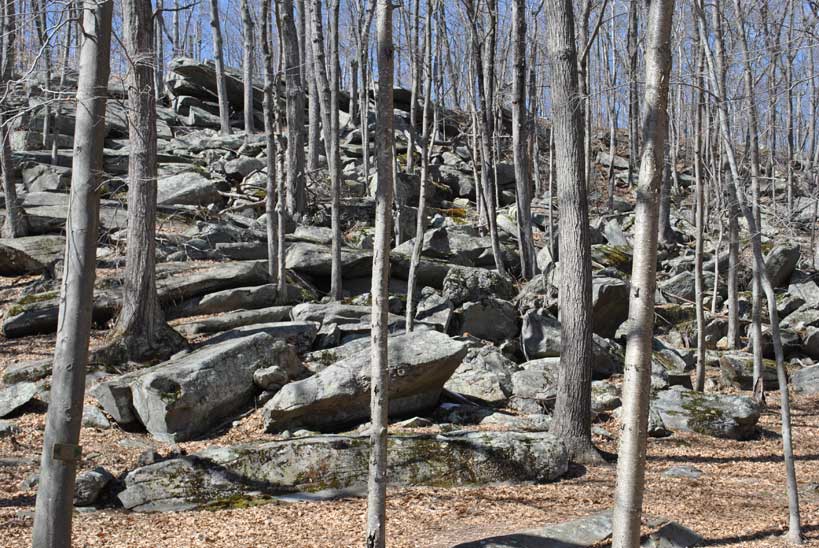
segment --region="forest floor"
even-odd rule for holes
[[[649,441],[645,512],[675,520],[705,536],[710,547],[776,547],[786,545],[778,537],[787,525],[787,504],[785,496],[777,393],[771,393],[755,440],[740,442],[716,439],[693,434],[679,434]],[[73,546],[117,548],[212,547],[349,547],[363,543],[366,499],[352,498],[325,502],[271,503],[240,508],[159,514],[133,513],[114,508],[75,513]],[[608,465],[572,468],[567,477],[555,483],[452,488],[410,488],[390,490],[388,505],[388,545],[392,547],[449,547],[456,543],[567,520],[612,507],[616,467]],[[35,490],[21,490],[20,482],[37,470],[45,418],[45,405],[30,404],[14,421],[23,431],[12,439],[0,439],[0,547],[18,548],[30,545]],[[806,546],[819,547],[819,397],[796,397],[793,402],[795,446]],[[83,428],[81,442],[84,448],[83,469],[104,466],[116,475],[135,467],[138,455],[151,446],[163,454],[171,449],[144,434],[124,432],[115,426],[105,431]],[[176,447],[191,453],[208,445],[228,444],[264,438],[258,411],[248,415],[222,435],[201,441],[183,443]],[[704,472],[700,480],[679,479],[662,476],[670,466],[691,465]],[[616,439],[596,436],[600,449],[616,453]],[[615,436],[619,425],[614,418],[597,424]]]

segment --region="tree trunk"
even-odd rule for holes
[[[26,236],[28,232],[28,225],[25,213],[18,203],[14,170],[11,155],[11,130],[4,114],[0,112],[0,152],[0,170],[2,177],[6,208],[5,222],[2,228],[2,236],[14,238]],[[15,42],[18,34],[17,29],[18,21],[15,8],[15,0],[5,0],[5,12],[2,23],[4,36],[2,66],[0,66],[0,94],[5,97],[9,92],[7,88],[12,77],[14,62]]]
[[[642,122],[643,130],[643,149],[637,195],[633,266],[632,270],[623,392],[622,423],[618,456],[612,541],[612,548],[631,548],[640,545],[640,526],[645,476],[646,439],[650,386],[656,281],[656,265],[658,234],[658,202],[662,178],[668,123],[667,107],[669,79],[671,68],[671,29],[675,0],[655,0],[650,3],[646,32],[645,110]]]
[[[798,493],[792,444],[789,393],[785,369],[776,299],[772,285],[765,269],[761,243],[761,235],[758,230],[756,220],[746,202],[744,192],[740,184],[740,176],[732,141],[727,107],[725,101],[725,83],[717,75],[723,73],[723,68],[717,64],[711,51],[706,30],[706,24],[701,0],[698,0],[698,21],[700,40],[704,43],[712,92],[716,97],[722,138],[731,170],[731,182],[736,201],[741,210],[750,231],[753,254],[760,272],[761,284],[767,300],[772,341],[777,367],[777,379],[780,387],[783,451],[786,470],[786,482],[788,494],[789,522],[788,541],[795,543],[802,543]],[[715,46],[721,48],[721,38],[718,33],[715,37]]]
[[[535,252],[532,228],[531,209],[531,186],[529,169],[528,140],[527,128],[528,122],[526,103],[526,4],[525,0],[515,0],[512,7],[514,54],[514,72],[512,98],[512,136],[516,186],[518,239],[522,278],[530,279],[536,274]]]
[[[254,107],[253,94],[253,79],[254,41],[254,25],[249,5],[247,0],[241,0],[242,25],[243,35],[243,51],[244,117],[244,127],[246,135],[246,141],[249,141],[251,134],[255,133]]]
[[[68,217],[65,259],[49,406],[46,422],[32,538],[32,548],[70,548],[72,536],[71,532],[75,475],[81,452],[79,441],[92,317],[93,290],[95,275],[100,176],[102,172],[107,88],[110,66],[110,44],[113,1],[85,1],[82,5],[84,39],[80,54],[70,208]]]
[[[280,26],[279,31],[283,38],[285,67],[287,136],[286,201],[287,214],[293,217],[300,216],[305,210],[305,182],[304,123],[304,91],[301,78],[301,62],[299,54],[299,41],[293,14],[293,0],[277,0],[280,12]]]
[[[704,196],[702,166],[702,141],[704,98],[704,83],[701,75],[704,70],[704,59],[701,44],[698,53],[697,88],[698,86],[694,134],[695,141],[694,147],[695,199],[695,228],[696,232],[695,255],[695,304],[697,328],[697,356],[695,389],[700,392],[704,391],[706,359],[704,297],[703,260],[704,234]],[[718,249],[715,258],[715,262],[719,262]]]
[[[338,42],[338,0],[330,0],[329,11],[331,15],[330,22],[330,74],[329,78],[324,50],[324,38],[321,0],[309,0],[311,17],[309,26],[312,34],[310,39],[314,73],[319,87],[319,101],[324,141],[328,151],[328,164],[331,183],[331,196],[332,256],[330,297],[334,300],[342,300],[341,255],[340,198],[340,173],[338,95],[339,91]]]
[[[601,458],[591,441],[592,305],[592,280],[589,223],[585,174],[582,105],[583,98],[579,95],[574,20],[571,0],[548,0],[545,4],[548,23],[548,48],[551,61],[551,85],[559,215],[559,253],[561,268],[559,295],[561,330],[560,370],[552,431],[565,442],[571,459],[576,462],[596,462]]]
[[[393,152],[394,135],[393,126],[393,89],[394,53],[392,31],[392,16],[393,6],[391,0],[377,0],[378,17],[377,22],[378,79],[376,137],[377,162],[376,215],[371,295],[372,301],[371,342],[371,415],[370,440],[371,447],[368,482],[367,531],[366,548],[385,548],[386,542],[387,433],[388,419],[388,308],[390,264],[389,259],[392,218],[394,157]]]
[[[307,77],[305,84],[308,89],[307,158],[307,170],[311,172],[318,171],[320,164],[319,157],[324,151],[320,140],[321,134],[320,124],[321,120],[317,68],[314,63],[314,56],[307,49],[304,56],[304,64]],[[311,18],[305,14],[305,31],[309,42],[313,33]],[[309,4],[312,0],[306,0]]]
[[[422,254],[424,237],[426,229],[426,206],[430,155],[437,131],[437,119],[433,123],[433,128],[430,136],[430,112],[432,97],[433,64],[432,43],[432,22],[433,0],[427,0],[426,5],[427,10],[424,43],[422,55],[425,59],[423,63],[424,86],[423,113],[421,143],[421,170],[419,196],[419,204],[417,210],[415,238],[409,271],[407,286],[407,299],[405,323],[407,332],[412,331],[414,327],[415,313],[417,270]]]
[[[284,277],[284,272],[279,270],[278,259],[279,254],[278,241],[278,213],[276,209],[277,195],[277,180],[279,176],[277,169],[277,149],[275,117],[278,106],[273,90],[277,86],[274,71],[271,38],[271,17],[270,12],[271,0],[262,0],[261,13],[261,36],[264,64],[264,97],[263,110],[266,148],[266,168],[267,172],[265,205],[268,260],[268,270],[271,282],[280,290],[279,279]],[[286,296],[286,292],[278,295],[280,301]]]
[[[628,181],[629,187],[632,183],[636,164],[639,154],[639,125],[638,120],[640,115],[639,105],[637,75],[638,59],[638,23],[637,6],[638,0],[629,0],[628,15],[627,52],[629,61],[628,68],[628,118],[629,152]]]
[[[219,4],[218,0],[210,0],[210,22],[213,45],[213,54],[214,58],[218,100],[220,117],[220,130],[222,135],[230,135],[232,131],[230,123],[230,108],[228,103],[226,78],[224,68],[223,41],[219,22],[220,14]]]

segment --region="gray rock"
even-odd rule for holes
[[[521,365],[522,369],[512,374],[512,396],[509,402],[510,407],[524,413],[543,413],[545,409],[553,407],[557,392],[557,384],[559,365],[559,358],[544,358],[527,362]]]
[[[87,405],[83,407],[82,426],[104,430],[112,428],[110,422],[100,409],[92,405]]]
[[[793,385],[795,391],[805,394],[814,394],[819,393],[819,365],[813,365],[799,370],[792,375],[791,382]]]
[[[214,317],[175,326],[176,330],[187,337],[193,337],[212,333],[216,333],[240,327],[263,323],[280,322],[290,317],[291,306],[272,306],[253,310],[241,310],[225,313]]]
[[[65,237],[52,235],[42,235],[0,239],[0,276],[15,276],[27,274],[38,274],[51,270],[56,262],[62,259],[65,252]]]
[[[294,425],[325,429],[362,420],[369,416],[370,386],[370,350],[366,349],[331,365],[309,378],[287,385],[262,408],[266,430],[276,432]],[[415,414],[432,408],[437,402],[442,387],[460,364],[467,351],[465,344],[435,331],[417,331],[389,338],[388,349],[390,410],[392,415]]]
[[[519,332],[519,318],[517,310],[511,302],[490,297],[482,299],[478,302],[469,302],[464,304],[459,313],[459,334],[468,334],[478,338],[495,342],[500,342],[517,336]]]
[[[512,374],[521,369],[518,365],[503,355],[499,349],[492,345],[471,345],[464,359],[444,386],[448,390],[485,401],[491,404],[503,404],[512,393]]]
[[[797,265],[801,254],[799,246],[794,244],[781,244],[774,247],[767,255],[765,259],[765,265],[766,271],[772,285],[776,287],[787,285],[789,279]]]
[[[819,287],[814,280],[808,278],[808,280],[792,282],[788,287],[788,295],[794,298],[800,298],[807,304],[813,307],[819,306]]]
[[[613,338],[618,328],[626,319],[628,315],[629,297],[627,284],[618,278],[602,278],[594,277],[592,285],[592,321],[594,333],[607,338]]]
[[[454,312],[454,304],[432,288],[428,287],[423,287],[421,298],[417,305],[415,318],[416,322],[424,324],[443,332],[448,332]]]
[[[157,179],[157,205],[193,205],[202,206],[223,201],[222,197],[219,193],[219,186],[217,182],[208,178],[195,170]]]
[[[230,179],[235,179],[242,180],[252,173],[261,171],[265,168],[266,164],[264,160],[256,158],[250,158],[245,156],[241,156],[225,163],[224,168],[225,175]]]
[[[312,374],[304,366],[292,347],[281,341],[274,341],[269,350],[269,361],[274,365],[254,371],[253,379],[257,386],[265,390],[273,390],[279,388],[288,382],[305,378]]]
[[[690,431],[714,437],[741,440],[747,439],[754,435],[756,426],[761,412],[759,404],[749,397],[732,395],[706,394],[678,387],[659,392],[651,404],[661,417],[665,426],[672,431]]]
[[[804,331],[802,336],[803,344],[802,348],[806,355],[813,359],[819,359],[819,328],[815,327],[807,327]]]
[[[231,447],[210,448],[194,455],[171,459],[131,471],[125,478],[125,490],[118,495],[125,509],[140,512],[192,509],[218,500],[250,494],[260,490],[270,494],[301,492],[315,493],[333,489],[359,488],[366,485],[370,448],[368,435],[346,436],[327,435],[301,437],[282,441],[258,442]],[[549,433],[497,432],[459,432],[439,435],[389,436],[388,482],[397,486],[481,484],[503,481],[552,481],[566,473],[568,466],[567,455],[562,442]]]
[[[329,277],[331,273],[332,258],[329,246],[300,242],[296,242],[288,247],[285,258],[285,267],[311,276],[324,277]],[[361,277],[370,273],[372,268],[372,252],[367,250],[361,250],[342,247],[341,253],[342,267],[342,278],[349,278]]]
[[[669,478],[690,479],[697,480],[703,475],[703,471],[693,466],[681,465],[679,466],[673,466],[664,471],[662,475]]]
[[[541,414],[511,415],[504,413],[496,412],[486,417],[480,421],[481,426],[492,425],[503,426],[515,431],[548,432],[551,426],[552,420],[551,415]]]
[[[612,512],[609,510],[567,522],[479,540],[457,544],[452,548],[583,548],[601,545],[611,538],[613,530]],[[691,548],[704,542],[704,539],[692,531],[672,521],[662,518],[643,516],[650,533],[640,544],[640,548]]]
[[[747,352],[735,351],[722,353],[719,359],[720,371],[720,380],[723,385],[736,387],[742,390],[753,390],[753,354]],[[778,381],[776,367],[775,363],[768,360],[763,360],[763,372],[762,376],[765,388],[774,390],[778,389]]]
[[[560,355],[560,343],[561,329],[560,322],[543,309],[530,310],[525,313],[522,319],[521,336],[521,343],[525,357],[530,360],[547,357],[555,357]]]
[[[77,475],[76,479],[74,497],[74,504],[81,507],[86,506],[90,506],[97,502],[102,492],[114,477],[107,470],[102,467],[98,467],[94,469],[82,472]]]
[[[231,329],[214,336],[206,341],[206,345],[218,344],[225,341],[242,338],[259,333],[264,333],[277,340],[281,340],[293,345],[297,353],[305,353],[311,349],[318,333],[319,324],[312,322],[304,322],[296,321],[288,322],[284,321],[247,325]]]
[[[475,302],[487,297],[506,300],[510,300],[515,297],[516,291],[511,281],[496,272],[480,268],[452,268],[446,276],[443,283],[443,296],[451,301],[457,308],[467,302]]]
[[[232,288],[208,294],[203,297],[198,304],[200,314],[211,314],[242,309],[246,310],[270,307],[276,303],[277,291],[275,284],[266,284],[257,286]]]
[[[26,404],[34,398],[38,391],[37,385],[30,382],[25,382],[16,384],[0,389],[0,418],[7,416]]]
[[[68,192],[71,180],[71,168],[67,167],[51,165],[39,163],[34,163],[21,167],[22,181],[25,188],[30,192]]]
[[[694,300],[695,296],[695,277],[692,271],[684,271],[658,284],[658,290],[661,291],[670,302],[690,302]]]
[[[592,386],[592,408],[593,412],[598,413],[609,412],[614,410],[621,406],[620,391],[617,387],[605,381],[593,381]]]
[[[256,370],[272,365],[269,349],[275,340],[267,334],[260,333],[207,346],[196,351],[143,370],[100,385],[108,387],[107,392],[97,387],[94,394],[107,411],[117,420],[122,416],[126,421],[135,415],[153,436],[163,441],[180,442],[207,432],[210,428],[229,418],[252,401],[258,390],[253,381],[253,374]],[[128,391],[132,402],[132,410],[129,418],[127,407]]]
[[[810,327],[819,327],[819,309],[810,305],[805,305],[794,311],[780,322],[780,327],[786,329],[801,330]]]

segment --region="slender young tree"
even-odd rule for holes
[[[157,295],[155,264],[156,257],[157,155],[156,100],[154,92],[154,45],[151,0],[126,0],[123,4],[123,36],[130,63],[127,79],[128,83],[129,124],[128,215],[126,263],[124,278],[123,305],[116,325],[110,336],[111,344],[108,349],[108,360],[117,363],[129,360],[164,359],[186,345],[186,340],[166,323]]]
[[[25,213],[18,202],[15,177],[11,154],[10,127],[4,113],[0,110],[0,173],[2,180],[6,211],[5,220],[2,230],[2,236],[14,238],[28,235],[28,224]],[[0,64],[0,97],[4,98],[10,95],[9,85],[12,78],[12,73],[14,65],[16,42],[18,34],[18,19],[15,7],[15,0],[3,0],[4,11],[1,26],[3,35]]]
[[[264,65],[264,91],[263,110],[266,152],[266,196],[265,201],[268,262],[268,271],[271,281],[281,291],[278,281],[285,274],[279,270],[278,259],[279,251],[278,232],[278,217],[280,213],[276,210],[277,196],[277,180],[279,176],[277,169],[277,151],[275,111],[278,107],[273,89],[277,85],[274,72],[271,30],[271,0],[262,0],[261,11],[261,36]],[[279,299],[285,298],[285,294],[280,293]]]
[[[230,108],[227,93],[227,82],[224,68],[223,39],[219,19],[220,15],[219,4],[218,0],[210,0],[210,21],[217,88],[217,92],[220,117],[220,130],[223,135],[228,135],[232,133],[230,121]]]
[[[320,100],[318,88],[318,78],[314,61],[314,57],[310,52],[310,48],[306,45],[304,55],[304,63],[306,79],[305,83],[308,93],[307,156],[307,170],[312,173],[319,169],[320,155],[324,152],[321,143],[321,129]],[[309,40],[313,33],[311,19],[305,11],[305,33]],[[300,0],[300,8],[308,9],[303,4],[312,0]]]
[[[671,67],[671,29],[675,0],[652,0],[649,6],[646,34],[644,115],[642,119],[643,147],[637,197],[633,264],[631,281],[623,395],[622,424],[618,456],[612,541],[612,548],[632,548],[640,545],[640,527],[645,477],[646,439],[649,399],[656,283],[656,265],[658,234],[659,200],[668,128],[668,92]]]
[[[702,169],[702,144],[704,97],[704,83],[702,75],[704,70],[704,55],[700,44],[698,53],[697,76],[698,89],[694,131],[695,217],[696,240],[695,245],[695,308],[697,327],[697,356],[695,389],[700,392],[704,391],[706,359],[705,332],[704,289],[703,269],[704,223],[705,196]]]
[[[526,104],[526,0],[515,0],[512,6],[513,31],[512,40],[514,44],[514,72],[512,98],[512,135],[516,185],[518,239],[522,276],[530,280],[536,273],[535,251],[531,215],[531,185],[529,169],[528,139],[527,130],[528,120]]]
[[[246,138],[249,141],[251,135],[255,132],[253,83],[255,43],[254,36],[255,31],[253,18],[248,0],[241,0],[241,5],[243,40],[243,98],[244,122]]]
[[[286,96],[287,144],[286,193],[286,208],[289,216],[301,215],[305,207],[305,185],[304,118],[304,90],[301,77],[301,61],[299,49],[299,39],[294,19],[293,0],[277,0],[279,32],[283,39],[284,51]]]
[[[788,541],[798,544],[802,543],[798,488],[793,453],[789,393],[785,368],[776,298],[773,287],[765,269],[765,260],[762,252],[761,237],[752,210],[748,207],[740,180],[740,173],[731,135],[730,119],[725,99],[725,83],[718,75],[722,73],[719,57],[715,58],[708,41],[709,37],[702,0],[697,1],[698,19],[698,31],[705,50],[711,91],[715,96],[720,124],[719,128],[731,173],[730,180],[734,197],[748,226],[751,237],[753,256],[759,270],[761,285],[766,297],[772,341],[777,368],[777,378],[780,390],[780,407],[782,423],[782,438],[789,511],[789,529],[787,535]],[[721,35],[714,34],[715,47],[720,48]]]
[[[331,248],[331,282],[330,297],[335,300],[342,300],[341,255],[340,196],[341,192],[340,185],[339,122],[338,105],[339,83],[338,48],[338,26],[339,4],[338,0],[330,0],[329,8],[330,18],[330,56],[329,71],[324,49],[324,38],[321,0],[309,0],[311,16],[309,26],[313,32],[310,39],[314,73],[319,86],[319,99],[324,139],[328,153],[328,163],[331,185],[331,225],[333,234]]]
[[[556,156],[556,178],[559,213],[559,254],[561,266],[561,276],[559,289],[561,332],[560,370],[558,376],[558,395],[556,401],[552,431],[563,440],[573,461],[585,463],[598,462],[602,459],[592,443],[591,434],[592,322],[592,282],[590,236],[583,143],[582,98],[579,94],[574,19],[571,0],[547,0],[544,7],[548,22],[547,42],[551,64],[551,85],[554,141]]]
[[[49,406],[46,421],[32,539],[32,548],[67,548],[71,547],[74,487],[76,471],[81,455],[79,441],[92,317],[93,289],[95,276],[100,177],[103,161],[107,88],[110,69],[110,44],[113,1],[84,0],[81,5],[83,43],[80,51],[71,193],[69,203],[65,259]]]
[[[366,548],[386,548],[387,435],[388,419],[388,308],[390,264],[389,260],[390,240],[392,234],[393,172],[394,167],[393,92],[394,52],[392,26],[393,0],[377,0],[377,47],[378,79],[376,133],[376,165],[377,173],[375,234],[371,293],[372,301],[371,341],[371,414],[369,472],[368,480],[367,529]]]

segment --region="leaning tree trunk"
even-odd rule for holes
[[[367,532],[366,543],[367,548],[385,548],[386,544],[387,431],[388,421],[388,308],[390,264],[389,260],[390,240],[392,232],[393,176],[394,163],[393,90],[394,52],[392,34],[392,0],[378,0],[377,35],[378,83],[376,133],[376,165],[377,173],[375,234],[371,293],[372,303],[371,338],[371,402],[370,453],[368,483]]]
[[[789,393],[785,368],[776,298],[773,287],[766,272],[760,234],[752,210],[748,207],[740,180],[740,175],[732,140],[728,112],[725,100],[725,84],[717,75],[722,73],[722,68],[715,59],[710,47],[701,0],[697,6],[699,14],[698,23],[700,38],[705,47],[711,90],[715,96],[720,123],[720,132],[727,155],[731,174],[731,183],[734,196],[750,231],[753,255],[760,273],[761,286],[766,296],[771,335],[777,368],[777,378],[780,390],[782,426],[782,438],[789,511],[789,529],[787,537],[790,542],[802,543],[798,491],[792,442]],[[715,46],[721,47],[721,38],[718,33],[715,38]]]
[[[420,141],[421,151],[421,170],[415,236],[407,281],[407,300],[405,322],[407,332],[413,331],[414,327],[416,308],[417,269],[421,258],[426,227],[426,209],[430,154],[437,131],[437,119],[433,124],[432,135],[430,135],[430,115],[433,73],[432,34],[432,17],[433,7],[432,0],[427,0],[426,7],[427,11],[423,52],[424,61],[419,69],[424,73],[424,93],[422,119],[422,133]]]
[[[227,92],[227,85],[224,67],[223,42],[219,19],[220,15],[219,10],[218,0],[210,0],[210,22],[213,45],[213,52],[214,58],[218,100],[220,117],[220,130],[223,135],[227,135],[231,134],[230,116]]]
[[[331,282],[330,297],[334,300],[342,300],[341,258],[340,195],[340,174],[338,96],[339,90],[337,54],[338,20],[338,0],[332,0],[330,5],[331,19],[330,41],[331,45],[330,61],[331,65],[329,78],[324,51],[324,39],[321,0],[309,0],[311,17],[309,26],[312,32],[310,39],[314,73],[319,87],[318,95],[324,140],[328,153],[328,163],[331,185],[331,222],[332,232],[331,257]]]
[[[667,110],[669,79],[671,68],[671,29],[675,0],[655,0],[650,3],[646,32],[646,81],[643,122],[643,148],[637,195],[633,266],[632,270],[623,392],[622,425],[618,456],[612,541],[612,548],[632,548],[640,545],[640,527],[645,475],[646,441],[652,354],[658,233],[658,202],[662,178],[668,122]]]
[[[527,129],[528,121],[526,103],[526,0],[514,0],[513,10],[514,73],[512,99],[512,133],[516,186],[518,238],[522,277],[529,280],[536,274],[535,251],[532,228],[531,209],[531,186],[529,169],[528,140]]]
[[[49,405],[45,428],[32,540],[33,548],[70,548],[75,475],[81,454],[79,441],[92,317],[93,289],[95,276],[100,177],[103,161],[107,88],[110,66],[110,44],[113,4],[111,0],[102,2],[86,0],[82,6],[83,33],[84,38],[80,53],[71,191],[67,229],[66,249]]]
[[[4,113],[0,112],[0,173],[2,179],[6,208],[6,217],[1,236],[14,238],[28,235],[28,224],[23,210],[18,203],[11,151],[9,120],[5,118]],[[15,6],[15,0],[5,0],[5,12],[2,22],[2,30],[5,37],[2,50],[2,66],[0,66],[0,93],[4,97],[10,95],[7,87],[11,79],[14,62],[15,42],[17,35],[17,21]]]
[[[124,280],[123,305],[116,325],[110,337],[111,345],[104,351],[107,362],[120,363],[131,360],[164,359],[186,345],[185,339],[166,324],[156,290],[155,247],[157,187],[157,150],[156,101],[154,91],[154,45],[151,0],[127,0],[123,5],[123,39],[132,66],[128,72],[129,135],[128,210],[126,265]]]
[[[271,282],[279,289],[279,278],[284,276],[278,266],[278,221],[276,208],[277,192],[277,180],[279,176],[277,169],[277,148],[275,118],[275,111],[278,107],[274,97],[273,87],[277,85],[274,73],[270,26],[271,22],[270,12],[271,0],[262,0],[261,13],[261,35],[264,64],[264,97],[263,110],[266,150],[266,168],[267,172],[265,205],[268,260],[268,271]],[[287,296],[283,294],[278,294],[279,300]]]
[[[253,79],[254,43],[254,25],[249,5],[247,0],[242,0],[241,4],[243,39],[243,98],[244,122],[246,137],[246,141],[250,141],[250,135],[255,132]]]
[[[591,435],[592,311],[592,283],[590,233],[585,175],[582,104],[583,98],[579,95],[574,20],[571,0],[550,0],[545,3],[548,22],[548,48],[551,61],[551,84],[554,140],[556,156],[556,176],[559,213],[559,252],[561,275],[559,291],[561,331],[560,370],[552,431],[565,442],[571,459],[577,462],[596,462],[601,458],[592,442]]]
[[[286,200],[287,214],[292,217],[303,213],[305,206],[305,182],[304,123],[304,90],[301,77],[301,63],[299,49],[299,41],[293,14],[293,0],[278,0],[280,15],[279,19],[280,25],[279,31],[283,38],[285,67],[287,137]]]

